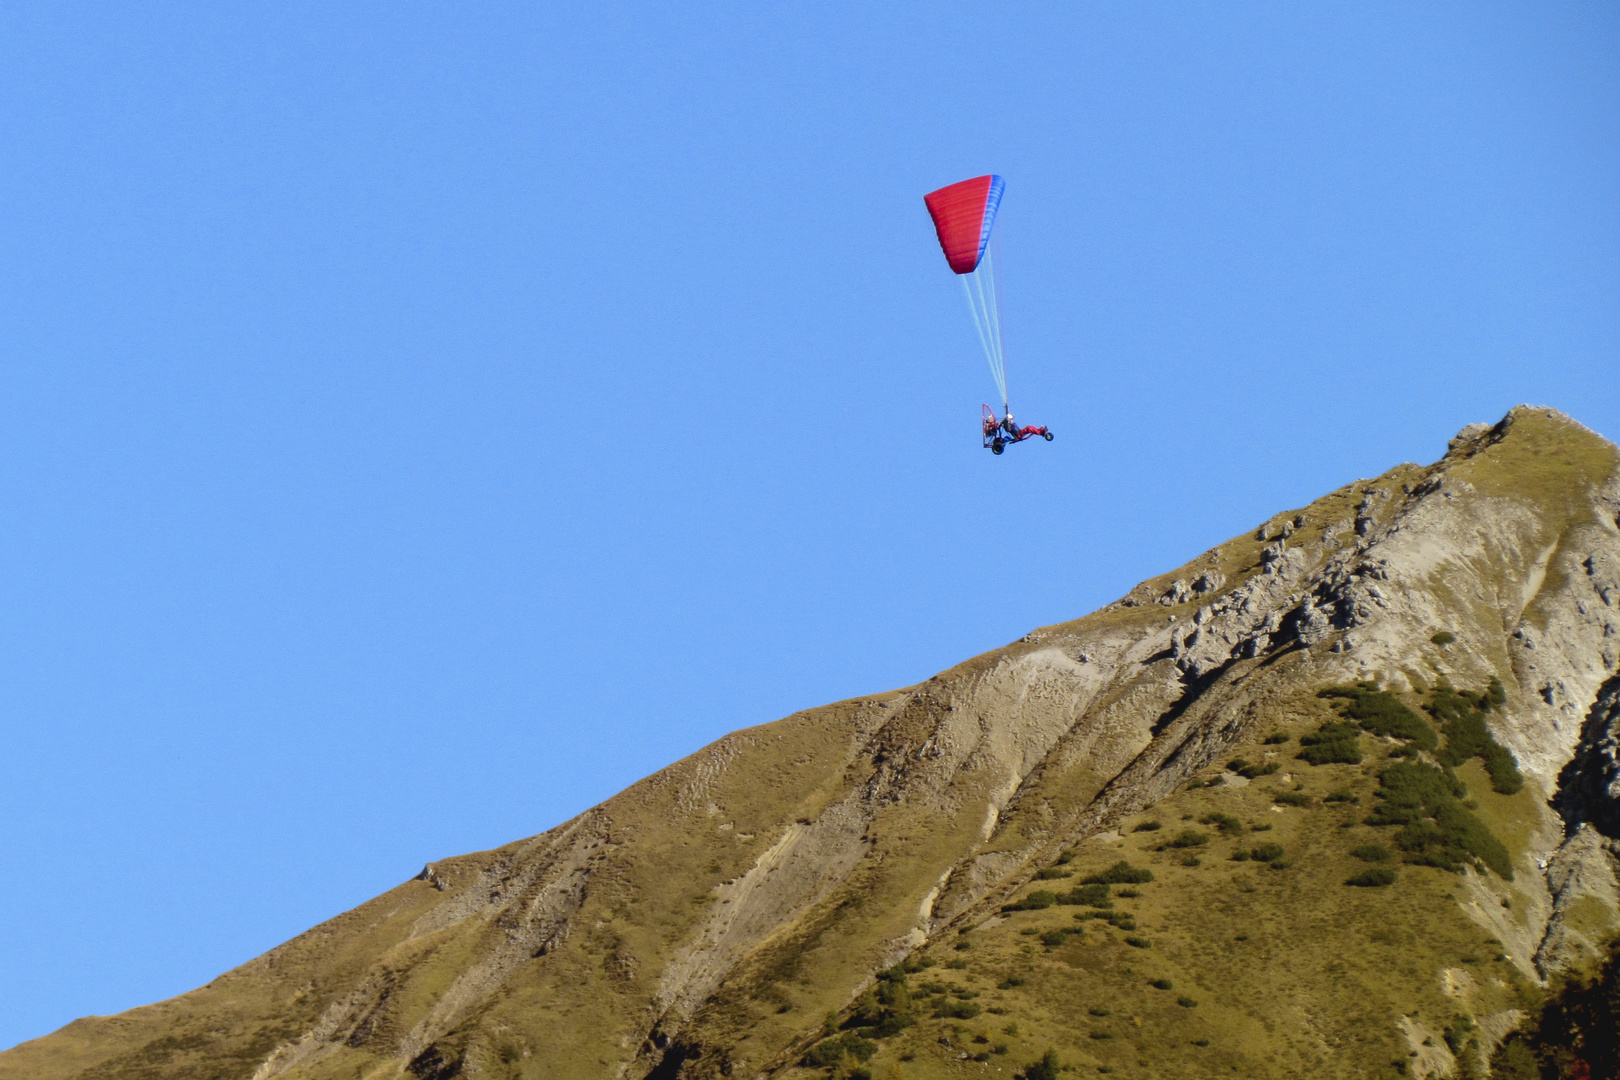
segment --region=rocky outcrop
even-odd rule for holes
[[[1620,840],[1620,675],[1604,683],[1588,712],[1575,752],[1560,774],[1558,794],[1555,804],[1564,820],[1567,832],[1572,835],[1586,824],[1610,840]],[[1600,594],[1620,599],[1613,586],[1606,586]],[[1614,663],[1612,651],[1605,656],[1610,665]]]

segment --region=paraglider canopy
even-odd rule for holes
[[[977,269],[987,250],[1004,185],[1001,176],[986,175],[950,185],[925,195],[925,202],[934,222],[939,241],[951,270],[960,275],[972,273]]]
[[[1001,176],[987,175],[952,184],[925,195],[925,203],[934,222],[939,242],[949,265],[963,285],[985,355],[1005,412],[1008,408],[1001,321],[994,225],[1004,186]]]

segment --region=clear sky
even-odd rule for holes
[[[539,833],[727,731],[836,699],[908,684],[1041,625],[1076,617],[1276,512],[1405,460],[1433,461],[1457,428],[1527,402],[1558,406],[1606,435],[1620,436],[1620,7],[1564,2],[729,4],[146,3],[11,4],[0,16],[0,761],[0,1045],[181,992],[414,875],[425,861]],[[1002,174],[1008,377],[1020,420],[1051,425],[1057,439],[988,455],[975,429],[992,384],[920,199],[930,189],[990,170]]]

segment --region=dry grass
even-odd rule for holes
[[[1007,1042],[1013,1064],[1033,1062],[1049,1046],[1082,1075],[1106,1068],[1116,1077],[1363,1077],[1405,1057],[1397,1020],[1414,1012],[1437,1028],[1461,1010],[1482,1013],[1529,1004],[1537,995],[1453,898],[1461,877],[1431,868],[1401,866],[1395,886],[1380,889],[1348,888],[1344,880],[1367,865],[1349,854],[1352,847],[1388,838],[1390,830],[1362,825],[1382,761],[1372,754],[1363,766],[1290,764],[1289,771],[1247,785],[1185,790],[1138,817],[1174,823],[1222,813],[1272,829],[1212,840],[1202,866],[1184,867],[1178,850],[1157,851],[1163,832],[1124,833],[1120,839],[1084,843],[1069,866],[1083,877],[1124,859],[1153,870],[1155,882],[1133,886],[1139,897],[1114,899],[1115,911],[1132,915],[1140,929],[1129,935],[1096,918],[1083,920],[1084,933],[1053,949],[1041,946],[1039,933],[1072,928],[1083,908],[1059,906],[995,917],[974,930],[968,969],[926,976],[978,993],[988,1012],[972,1021],[927,1020],[886,1041],[869,1066],[876,1077],[923,1078],[985,1075],[984,1066],[957,1055],[978,1050],[975,1034]],[[1263,843],[1281,844],[1288,868],[1228,860],[1233,851]],[[1465,1004],[1445,993],[1440,973],[1461,967],[1473,973],[1478,988]],[[1273,809],[1272,794],[1299,781],[1317,798],[1309,809]],[[1361,803],[1321,803],[1320,795],[1350,790]],[[1269,748],[1258,743],[1238,748],[1236,755],[1262,761]],[[1308,728],[1299,722],[1261,726],[1297,735]],[[1152,948],[1131,948],[1127,936],[1147,938]],[[1155,980],[1169,981],[1175,993],[1154,988]],[[1506,805],[1527,796],[1492,796]]]

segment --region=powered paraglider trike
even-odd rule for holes
[[[981,344],[1003,404],[999,418],[989,404],[982,407],[983,446],[999,456],[1007,445],[1038,436],[1050,442],[1054,435],[1045,427],[1017,427],[1008,403],[1002,330],[1002,315],[997,268],[999,241],[995,225],[1004,186],[1001,176],[987,175],[947,186],[925,195],[925,202],[935,225],[937,236],[950,268],[962,281]]]
[[[1018,427],[1009,411],[999,420],[991,406],[986,404],[981,406],[982,411],[981,420],[983,435],[983,445],[997,455],[1001,455],[1007,445],[1035,437],[1039,437],[1051,442],[1054,436],[1045,426],[1034,426]]]

